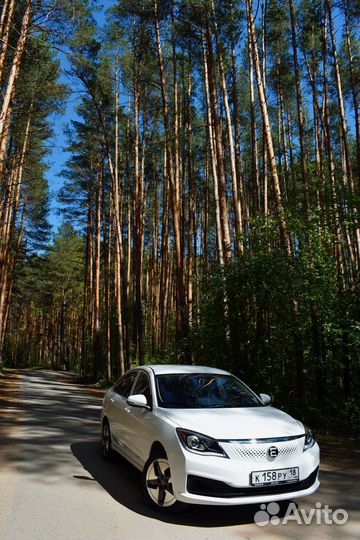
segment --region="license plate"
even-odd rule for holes
[[[272,470],[260,471],[256,471],[251,473],[250,483],[254,486],[271,485],[295,482],[299,480],[299,467],[289,468]]]

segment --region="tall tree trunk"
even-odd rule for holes
[[[349,0],[343,0],[345,15],[346,44],[348,53],[349,61],[351,84],[351,88],[353,103],[355,118],[356,145],[357,151],[357,180],[358,184],[357,189],[360,190],[360,125],[359,104],[359,100],[357,87],[353,53],[352,48],[351,38],[349,26],[349,15],[348,11],[349,5]]]
[[[30,23],[32,0],[27,0],[26,7],[22,22],[20,33],[7,84],[4,95],[2,109],[0,115],[0,181],[2,177],[5,163],[6,151],[11,120],[13,103],[15,98],[16,86],[20,71],[21,64],[30,27]]]
[[[140,144],[139,131],[140,113],[139,109],[140,105],[139,66],[139,60],[135,50],[134,79],[134,118],[135,128],[134,151],[134,266],[135,288],[134,320],[135,340],[138,352],[138,360],[140,365],[144,365],[144,347],[143,324],[142,294],[143,280],[143,255],[142,250],[143,226],[143,201],[144,191],[142,179],[143,179],[143,173],[140,174],[140,153],[139,148]]]
[[[250,107],[251,129],[251,186],[254,215],[257,215],[259,208],[259,199],[260,195],[259,182],[258,153],[256,120],[255,103],[254,81],[253,50],[253,46],[251,36],[250,25],[248,25],[249,41],[248,45],[249,71],[250,97]]]
[[[344,285],[344,275],[343,244],[342,232],[338,205],[337,196],[337,186],[335,169],[334,152],[332,138],[330,118],[329,99],[328,68],[328,62],[327,13],[326,11],[323,35],[323,74],[324,96],[324,120],[325,124],[329,171],[331,182],[331,190],[334,215],[335,249],[338,271],[341,284]]]
[[[176,184],[173,156],[172,152],[169,116],[169,104],[162,49],[159,20],[158,5],[157,0],[152,3],[154,7],[156,43],[160,75],[160,79],[162,100],[162,107],[165,137],[166,160],[167,166],[167,174],[169,182],[171,203],[173,219],[177,279],[176,294],[177,303],[176,316],[176,324],[177,344],[182,343],[182,341],[187,335],[186,312],[186,302],[184,281],[183,262],[181,239],[181,233],[182,229],[181,225],[179,193]],[[184,351],[178,349],[178,360],[181,362],[185,360],[184,355]]]
[[[7,287],[12,256],[12,252],[14,249],[14,242],[16,230],[16,221],[22,190],[22,184],[30,130],[32,105],[31,104],[28,120],[26,126],[19,160],[18,164],[14,166],[10,176],[9,194],[7,202],[6,216],[4,222],[4,226],[1,232],[0,243],[0,328],[4,328],[4,319],[6,311],[6,298],[8,298],[8,292]],[[26,206],[24,204],[24,212]]]
[[[269,167],[272,179],[273,189],[275,199],[275,203],[279,220],[281,243],[283,247],[289,255],[292,255],[292,249],[285,216],[279,179],[274,149],[272,133],[265,93],[264,90],[259,54],[254,17],[253,13],[252,0],[246,0],[248,12],[250,39],[251,39],[257,82],[260,104],[264,123],[266,144],[269,163]]]
[[[235,233],[236,237],[235,244],[239,253],[244,253],[242,206],[238,187],[238,183],[236,161],[235,149],[233,133],[233,129],[228,94],[225,71],[222,53],[222,45],[220,41],[218,28],[213,0],[211,0],[211,6],[213,18],[217,52],[220,76],[220,82],[223,95],[224,105],[226,117],[228,140],[230,155],[230,163],[232,183],[233,202],[235,222]]]
[[[215,139],[211,108],[210,99],[208,65],[205,48],[205,44],[203,44],[204,72],[205,87],[207,106],[207,113],[208,135],[212,167],[212,170],[214,185],[215,213],[216,219],[216,232],[218,251],[220,265],[223,267],[224,263],[223,242],[222,235],[220,211],[218,180],[217,158],[215,151]]]
[[[348,139],[348,132],[344,102],[341,77],[334,31],[332,15],[332,8],[330,0],[326,0],[327,11],[332,48],[332,52],[334,63],[336,84],[338,100],[340,115],[342,135],[344,148],[345,166],[345,172],[348,180],[351,185],[352,181],[351,162]]]
[[[94,351],[94,373],[96,379],[102,367],[101,334],[100,307],[100,279],[101,239],[101,224],[102,210],[103,188],[103,161],[102,150],[100,151],[98,177],[96,192],[96,210],[95,233],[95,262],[94,285],[94,339],[93,343]]]
[[[105,292],[104,290],[105,298],[106,324],[106,376],[108,381],[111,381],[112,377],[112,369],[111,354],[112,350],[111,343],[111,287],[110,285],[111,281],[111,247],[112,225],[111,208],[110,213],[109,226],[107,236],[106,250],[105,279]],[[105,219],[104,221],[104,240],[106,232]]]
[[[208,78],[212,125],[213,125],[214,145],[216,153],[216,159],[217,169],[219,202],[220,212],[220,218],[222,238],[222,245],[225,265],[230,264],[232,259],[231,237],[230,233],[228,208],[227,201],[227,184],[225,172],[224,155],[222,128],[218,112],[218,99],[216,77],[216,72],[211,32],[210,27],[210,21],[207,19],[206,30],[206,50],[207,56]]]
[[[344,101],[341,75],[337,50],[332,14],[332,6],[330,0],[326,0],[327,10],[332,47],[332,52],[334,63],[339,110],[340,111],[341,129],[344,154],[344,170],[346,181],[350,184],[351,193],[355,196],[355,189],[352,172],[351,163],[351,159],[349,145],[348,131]],[[355,231],[355,246],[352,248],[357,257],[356,256],[356,265],[358,269],[360,265],[360,230],[358,222],[358,216],[356,207],[354,207],[353,212],[356,220]]]
[[[191,69],[189,64],[187,91],[186,99],[187,97],[186,121],[185,126],[187,130],[188,142],[188,227],[188,250],[188,281],[187,285],[188,299],[189,327],[191,329],[193,325],[194,295],[193,272],[194,274],[194,257],[196,253],[194,249],[195,237],[196,233],[195,229],[196,213],[195,188],[193,174],[193,152],[191,110],[192,89],[191,78]],[[191,355],[191,362],[194,363],[193,353]]]
[[[87,359],[87,336],[89,325],[89,316],[88,305],[91,298],[90,289],[92,281],[92,213],[92,207],[90,195],[88,192],[88,199],[87,203],[88,207],[87,220],[86,246],[85,255],[85,269],[83,285],[83,292],[82,313],[81,318],[82,318],[81,341],[81,351],[80,356],[81,374],[84,375],[87,373],[87,368],[88,364]]]
[[[304,126],[303,103],[301,84],[297,42],[295,16],[294,0],[289,0],[291,26],[292,40],[293,58],[295,74],[296,95],[298,120],[299,136],[302,178],[304,187],[305,199],[305,209],[308,222],[310,219],[310,210],[309,187],[309,183],[307,161],[307,154],[305,144]]]
[[[23,205],[22,214],[16,244],[13,251],[12,256],[11,263],[11,267],[8,273],[9,279],[9,283],[7,287],[5,287],[6,293],[7,294],[6,299],[4,303],[4,315],[1,322],[0,327],[0,366],[2,362],[3,347],[4,345],[4,340],[6,335],[7,329],[11,306],[11,302],[13,291],[15,279],[15,268],[18,258],[20,251],[21,246],[23,239],[24,224],[26,213],[27,201],[26,197]]]
[[[162,216],[161,245],[161,257],[160,280],[160,297],[159,301],[160,305],[160,346],[161,352],[162,354],[166,344],[166,334],[168,310],[169,286],[169,275],[171,262],[170,257],[170,243],[169,216],[170,212],[169,189],[167,159],[167,153],[165,147],[164,149],[163,191],[162,198],[163,203]]]
[[[9,7],[10,0],[5,0],[3,6],[0,19],[0,39],[4,39],[3,35],[5,24],[6,19],[7,15],[8,5]]]
[[[262,3],[262,66],[263,78],[264,94],[266,99],[267,74],[267,23],[267,0],[263,0]],[[269,198],[268,177],[267,154],[265,136],[265,125],[263,121],[263,135],[262,150],[263,172],[263,213],[265,217],[268,215],[269,209]]]
[[[9,40],[10,33],[14,10],[15,4],[15,0],[6,0],[4,4],[0,24],[0,38],[2,42],[2,47],[0,55],[0,84],[2,80],[5,61]]]
[[[237,72],[236,57],[236,51],[235,42],[232,41],[231,53],[232,63],[232,97],[233,105],[234,127],[235,151],[235,160],[237,175],[237,183],[238,181],[237,190],[241,205],[241,213],[243,222],[242,225],[242,229],[244,237],[243,244],[246,249],[246,241],[247,217],[248,213],[247,202],[245,197],[244,180],[244,173],[242,160],[241,143],[241,135],[240,116],[238,94]]]

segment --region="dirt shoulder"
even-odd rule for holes
[[[2,443],[0,446],[0,465],[5,462],[8,463],[13,461],[13,456],[14,452],[18,451],[17,445],[11,444],[11,441],[19,438],[19,424],[18,420],[19,415],[23,416],[24,412],[22,391],[21,388],[20,371],[14,370],[2,369],[0,373],[0,439]]]
[[[16,487],[13,472],[16,468],[16,464],[21,452],[22,431],[24,424],[24,405],[21,384],[20,372],[15,370],[1,369],[0,374],[0,470],[1,475],[0,512],[0,530],[14,503]]]

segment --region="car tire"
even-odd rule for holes
[[[158,512],[169,514],[173,514],[183,510],[186,505],[176,500],[172,490],[171,474],[169,462],[167,457],[165,451],[158,450],[152,453],[145,465],[142,476],[142,480],[143,492],[146,503]]]
[[[111,461],[113,454],[111,439],[111,434],[109,422],[106,418],[103,422],[102,426],[101,445],[101,451],[103,459],[107,461]]]

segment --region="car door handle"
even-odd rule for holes
[[[132,412],[131,411],[129,408],[125,407],[124,410],[128,413]]]
[[[115,399],[114,401],[114,398],[110,398],[110,402],[113,403],[114,403]]]

